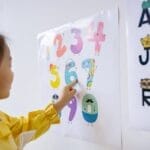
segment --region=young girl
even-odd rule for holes
[[[63,89],[61,98],[54,104],[49,104],[45,109],[41,110],[37,110],[29,113],[27,117],[14,117],[10,116],[3,112],[0,112],[0,150],[21,150],[25,144],[37,138],[47,131],[51,125],[52,124],[58,123],[60,122],[58,114],[74,95],[77,91],[72,87],[78,82],[76,81],[75,81],[68,85]],[[13,79],[13,73],[11,70],[11,65],[12,59],[11,57],[9,48],[3,35],[0,35],[0,99],[3,99],[8,97]]]

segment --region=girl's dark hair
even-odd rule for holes
[[[4,54],[5,42],[5,37],[4,36],[0,34],[0,62],[1,62]]]

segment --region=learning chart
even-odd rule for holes
[[[144,130],[150,130],[150,118],[149,120],[150,112],[150,68],[149,70],[150,64],[150,0],[135,0],[131,1],[127,0],[126,3],[127,12],[126,15],[126,34],[127,39],[128,69],[128,87],[129,111],[130,125],[133,127],[137,129]],[[134,12],[133,9],[133,4],[134,6]]]
[[[67,136],[74,137],[102,144],[111,144],[120,147],[120,115],[119,82],[119,61],[118,38],[118,12],[116,7],[109,10],[103,10],[90,17],[85,18],[43,32],[38,35],[38,40],[40,48],[39,55],[40,57],[41,73],[40,77],[42,82],[41,86],[42,86],[43,101],[50,101],[54,103],[59,99],[61,91],[64,86],[69,84],[77,78],[79,82],[75,87],[77,90],[77,94],[73,97],[65,108],[60,112],[61,124],[57,126],[52,127],[51,131],[61,133]]]

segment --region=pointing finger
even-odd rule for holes
[[[75,86],[78,82],[77,78],[76,80],[69,84],[68,86],[71,88]]]

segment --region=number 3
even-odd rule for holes
[[[80,53],[83,47],[83,42],[81,36],[80,37],[81,31],[79,29],[75,28],[74,28],[70,31],[75,34],[74,37],[76,40],[77,38],[77,44],[75,45],[71,45],[71,51],[75,54],[76,54]]]

